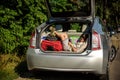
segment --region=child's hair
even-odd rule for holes
[[[83,34],[83,36],[82,34],[78,40],[79,41],[83,38],[85,42],[87,40],[88,36],[88,34]]]
[[[54,30],[55,32],[55,30],[54,26],[51,26],[50,25],[49,30],[53,32]]]

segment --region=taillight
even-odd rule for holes
[[[92,50],[97,50],[101,49],[100,44],[100,35],[98,35],[98,33],[94,31],[92,37]]]
[[[35,32],[33,32],[31,36],[30,42],[30,46],[28,47],[32,48],[35,48],[36,42]]]

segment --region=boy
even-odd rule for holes
[[[81,52],[84,51],[85,47],[86,49],[87,44],[86,40],[88,36],[86,35],[82,35],[80,39],[81,40],[78,40],[76,44],[72,44],[69,40],[67,33],[63,32],[64,33],[57,33],[59,32],[55,31],[55,28],[51,27],[49,29],[51,30],[51,34],[54,35],[58,36],[61,40],[62,41],[63,49],[66,51]]]

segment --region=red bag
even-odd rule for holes
[[[41,44],[42,49],[46,51],[48,50],[49,51],[62,51],[63,49],[61,41],[55,41],[43,40]]]

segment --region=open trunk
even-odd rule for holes
[[[48,19],[49,19],[45,26],[42,26],[40,34],[40,47],[41,51],[47,52],[50,53],[50,52],[53,53],[81,53],[87,50],[90,50],[91,48],[92,32],[91,29],[92,25],[91,25],[93,22],[93,18],[95,17],[94,4],[95,1],[93,0],[59,0],[45,0],[48,11]],[[68,38],[64,40],[59,36],[55,33],[54,34],[55,30],[58,34],[67,34]],[[88,36],[86,37],[84,42],[81,42],[81,40],[83,36]],[[51,25],[54,30],[50,30]]]
[[[87,43],[90,43],[91,35],[90,27],[90,23],[76,22],[57,22],[47,25],[41,30],[40,35],[41,36],[40,39],[40,49],[45,52],[55,52],[60,53],[58,52],[63,53],[81,53],[88,49],[90,49],[90,44]],[[56,32],[59,34],[63,34],[66,33],[68,37],[68,42],[65,43],[69,45],[66,47],[70,47],[70,50],[65,50],[64,47],[63,40],[58,36],[53,33]],[[86,41],[85,39],[84,44],[82,44],[84,43],[80,41],[81,39],[85,34],[86,36]],[[51,31],[51,25],[53,30],[54,29],[56,30]],[[73,49],[74,48],[78,51],[74,51]],[[69,43],[73,44],[72,45],[72,48],[71,45]]]

